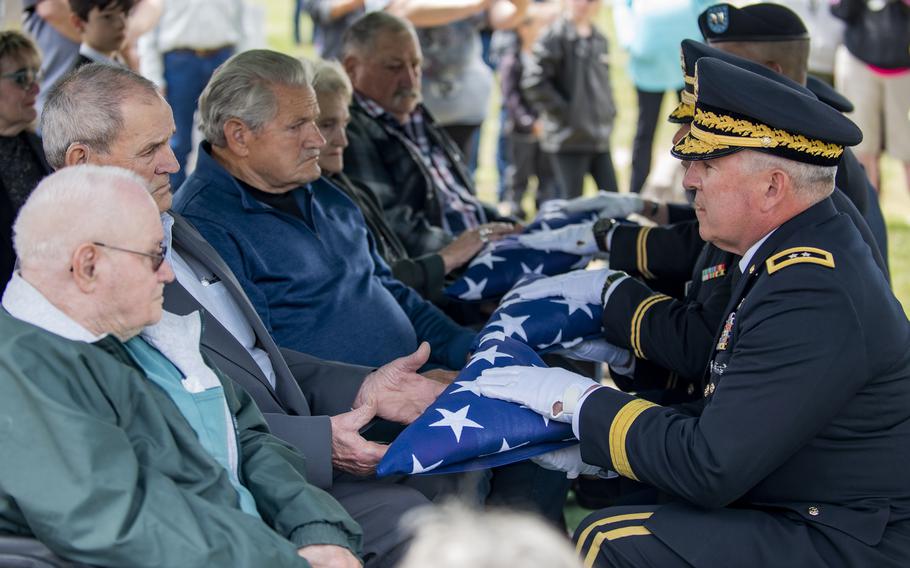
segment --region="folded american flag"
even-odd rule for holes
[[[592,257],[555,251],[544,251],[527,248],[514,237],[507,237],[498,241],[489,243],[470,263],[461,277],[444,290],[449,297],[469,302],[500,299],[523,275],[534,274],[551,276],[586,266]],[[569,214],[558,211],[542,212],[535,220],[524,229],[524,233],[553,230],[566,225],[589,221],[596,218],[597,212],[588,212]]]
[[[478,349],[456,379],[422,415],[398,435],[377,467],[377,477],[396,474],[451,473],[484,469],[516,462],[566,446],[576,442],[569,424],[549,420],[536,412],[513,403],[482,397],[472,390],[472,382],[487,368],[515,365],[545,367],[544,363],[532,349],[520,341],[493,333],[490,337],[480,339]]]
[[[486,337],[511,337],[519,340],[542,354],[572,347],[585,340],[601,336],[603,308],[601,304],[591,304],[575,302],[561,297],[556,297],[528,300],[520,299],[517,292],[522,286],[547,277],[539,275],[525,275],[505,296],[499,306],[477,336],[471,351],[478,349],[480,340]]]

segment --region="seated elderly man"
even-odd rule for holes
[[[359,566],[360,529],[335,500],[306,481],[304,458],[269,433],[262,416],[250,397],[206,364],[199,350],[201,323],[199,316],[162,315],[162,288],[174,277],[162,246],[163,232],[156,207],[142,179],[121,169],[81,166],[60,171],[42,182],[23,207],[14,227],[14,241],[21,266],[4,293],[0,315],[0,435],[0,533],[35,536],[60,556],[87,564],[113,566]]]
[[[421,49],[413,24],[385,12],[372,12],[355,21],[343,36],[342,61],[353,85],[354,94],[347,134],[351,142],[345,153],[345,171],[354,180],[364,183],[376,193],[388,220],[410,255],[415,257],[439,251],[457,235],[490,221],[501,220],[494,208],[482,204],[476,197],[472,179],[455,144],[421,104]]]
[[[45,147],[49,161],[56,169],[80,164],[115,165],[130,169],[146,180],[161,214],[168,256],[176,278],[164,287],[164,308],[181,316],[199,311],[203,314],[202,350],[216,366],[252,396],[275,435],[295,446],[306,457],[307,479],[316,486],[327,490],[364,529],[363,556],[367,566],[393,566],[406,538],[395,520],[408,510],[426,504],[445,484],[422,481],[416,489],[410,479],[377,480],[368,476],[386,451],[384,446],[365,440],[359,430],[376,415],[397,422],[409,423],[443,387],[413,372],[428,358],[426,346],[371,373],[369,368],[320,360],[276,345],[229,267],[188,221],[169,209],[171,202],[169,175],[179,167],[167,141],[175,128],[169,107],[151,82],[125,69],[97,64],[84,66],[54,86],[41,115]]]
[[[318,159],[325,141],[315,123],[320,111],[308,74],[299,60],[272,51],[258,50],[237,54],[216,71],[199,101],[205,142],[201,145],[196,169],[175,196],[174,209],[192,222],[232,269],[267,327],[280,346],[350,363],[372,366],[413,351],[421,340],[432,346],[431,363],[452,369],[462,368],[474,333],[459,326],[413,290],[394,279],[385,263],[378,255],[360,211],[338,188],[320,178]]]
[[[320,60],[315,63],[313,85],[320,111],[318,125],[326,144],[319,157],[319,165],[324,177],[332,182],[357,204],[363,215],[379,254],[388,263],[395,278],[418,291],[422,296],[435,302],[444,301],[442,292],[446,275],[470,261],[481,249],[486,242],[496,238],[509,228],[498,223],[485,224],[476,229],[466,231],[439,251],[411,258],[404,245],[384,215],[381,204],[371,189],[364,184],[351,180],[344,172],[344,152],[348,145],[346,130],[350,117],[348,108],[352,99],[352,86],[340,63]]]
[[[732,291],[710,349],[702,400],[680,407],[660,406],[562,370],[510,367],[485,371],[475,384],[483,394],[522,403],[553,419],[571,423],[581,445],[561,452],[553,467],[590,470],[610,469],[627,478],[648,483],[667,495],[659,504],[608,508],[588,516],[575,535],[587,566],[716,566],[759,567],[906,566],[910,553],[910,479],[899,465],[910,460],[910,323],[856,227],[831,201],[837,164],[845,148],[862,140],[860,129],[832,108],[790,87],[713,58],[701,58],[696,65],[694,116],[689,133],[674,145],[673,155],[691,162],[683,183],[693,192],[701,237],[740,258],[732,268]],[[623,273],[575,282],[570,295],[578,301],[609,296],[630,280]]]

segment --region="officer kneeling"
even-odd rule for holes
[[[845,147],[862,140],[858,127],[828,106],[782,85],[712,58],[698,61],[695,115],[690,132],[672,149],[675,156],[690,163],[684,183],[694,197],[702,238],[741,257],[723,322],[716,335],[702,401],[682,407],[662,407],[558,369],[507,368],[487,371],[478,381],[483,395],[519,402],[555,419],[571,423],[581,446],[544,456],[551,466],[575,472],[608,469],[652,485],[670,497],[662,505],[608,508],[588,516],[574,536],[586,566],[910,566],[910,479],[905,470],[910,454],[910,324],[850,218],[836,212],[828,197],[834,188],[835,167]],[[608,294],[623,278],[596,283],[592,295]]]

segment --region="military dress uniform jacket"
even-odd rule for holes
[[[582,405],[577,418],[583,460],[650,484],[682,501],[660,507],[643,522],[644,529],[694,566],[756,565],[758,557],[777,559],[764,565],[906,566],[910,553],[910,481],[905,469],[910,450],[910,323],[854,226],[826,199],[777,228],[760,246],[735,286],[716,340],[703,402],[683,409],[662,407],[611,389],[598,389]],[[717,523],[727,510],[754,510],[774,523]],[[786,548],[767,536],[791,525],[795,535]]]
[[[361,529],[331,497],[305,480],[305,459],[268,432],[264,419],[250,397],[219,374],[224,393],[236,425],[240,480],[255,498],[261,520],[242,511],[226,470],[200,445],[196,433],[165,392],[146,378],[122,344],[110,335],[93,344],[72,341],[16,319],[0,309],[0,469],[0,533],[38,538],[59,556],[91,565],[146,567],[274,566],[303,567],[308,565],[295,550],[310,544],[338,544],[359,553]]]

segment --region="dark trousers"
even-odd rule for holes
[[[562,152],[549,154],[555,177],[562,193],[561,197],[570,199],[582,195],[584,179],[587,173],[591,174],[598,188],[608,191],[617,191],[617,182],[610,151],[609,150],[602,152]]]
[[[651,166],[653,147],[653,142],[664,92],[653,92],[636,89],[638,105],[638,115],[636,131],[633,142],[630,187],[630,191],[634,193],[640,193],[649,174]]]
[[[453,124],[441,127],[453,141],[460,150],[467,165],[472,173],[476,167],[477,153],[479,142],[479,133],[481,128],[481,124]]]
[[[538,141],[534,136],[525,134],[510,134],[508,138],[509,158],[510,163],[506,170],[505,190],[500,200],[520,205],[529,183],[531,176],[536,176],[538,181],[537,190],[535,201],[538,206],[545,201],[558,197],[560,194],[550,161],[540,149]]]
[[[172,189],[176,191],[186,178],[185,168],[188,157],[192,150],[193,117],[197,107],[199,97],[216,68],[229,58],[234,52],[234,47],[226,47],[203,57],[190,50],[177,50],[165,53],[163,57],[164,77],[166,84],[166,99],[172,109],[176,130],[170,141],[171,146],[180,166],[180,172],[171,176]]]

